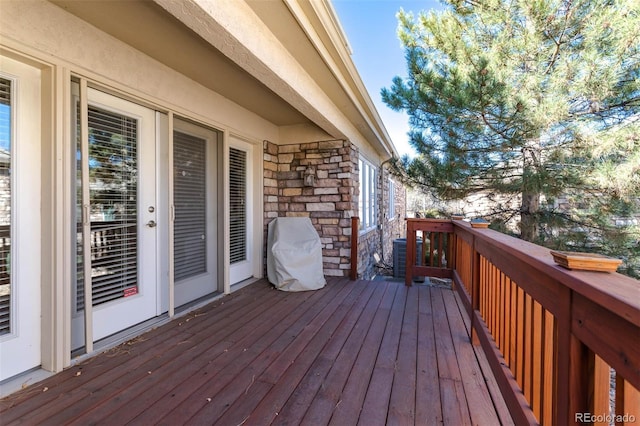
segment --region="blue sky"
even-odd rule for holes
[[[390,110],[381,100],[380,91],[383,87],[390,87],[394,75],[406,76],[404,54],[397,35],[397,20],[395,15],[401,8],[417,15],[418,11],[436,9],[441,11],[444,7],[436,0],[331,0],[353,51],[352,58],[369,93],[400,155],[414,153],[407,141],[408,119],[405,114]]]

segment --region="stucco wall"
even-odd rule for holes
[[[249,140],[264,140],[278,137],[278,127],[250,111],[121,41],[99,30],[95,27],[49,2],[37,0],[22,2],[3,2],[0,17],[0,33],[3,44],[21,51],[27,47],[54,64],[67,67],[74,73],[90,79],[94,85],[121,92],[147,102],[170,109],[180,116],[201,121],[218,129],[227,130]]]

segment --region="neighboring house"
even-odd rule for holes
[[[329,1],[263,0],[51,1],[0,2],[0,130],[7,141],[11,177],[11,254],[3,257],[12,281],[0,300],[0,382],[38,368],[55,373],[70,365],[73,354],[94,352],[115,336],[134,335],[167,317],[264,275],[266,225],[278,216],[309,216],[321,236],[325,275],[347,277],[351,264],[351,217],[362,215],[358,252],[358,275],[369,278],[374,272],[374,253],[390,260],[392,240],[404,234],[404,188],[392,182],[383,164],[396,152],[351,59],[348,44]]]

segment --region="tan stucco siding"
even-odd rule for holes
[[[26,1],[22,2],[3,2],[0,17],[0,33],[2,44],[22,51],[29,49],[46,60],[70,69],[72,73],[82,75],[90,80],[148,102],[158,110],[170,109],[178,114],[207,123],[211,125],[254,140],[278,139],[278,127],[262,118],[127,45],[46,1]]]

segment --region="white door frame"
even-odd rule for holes
[[[10,333],[0,336],[0,381],[40,365],[42,357],[41,352],[41,331],[42,294],[41,267],[42,260],[41,223],[41,191],[42,173],[41,144],[42,138],[40,117],[41,105],[41,70],[9,58],[0,55],[0,76],[12,82],[11,121],[10,137],[11,141],[11,257],[9,263],[11,270],[10,299]]]
[[[158,253],[156,241],[157,237],[157,219],[156,180],[157,174],[155,124],[155,111],[145,107],[91,88],[86,88],[86,81],[81,79],[80,86],[81,130],[86,152],[88,122],[86,117],[87,103],[106,110],[138,119],[138,189],[137,194],[138,254],[137,258],[138,278],[137,293],[93,307],[90,302],[91,298],[91,284],[89,279],[85,279],[85,313],[72,313],[72,325],[71,348],[76,349],[84,345],[87,353],[93,352],[93,342],[159,315],[157,264]],[[82,210],[85,235],[89,234],[90,228],[87,184],[82,184],[85,191]],[[83,162],[83,182],[88,181],[88,165],[86,157]],[[91,273],[89,262],[85,262],[85,277],[90,277]],[[89,241],[85,239],[85,253],[90,253]]]

